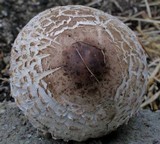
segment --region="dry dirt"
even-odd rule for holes
[[[149,111],[151,110],[141,110],[137,115],[132,118],[131,119],[127,125],[122,126],[116,131],[107,136],[105,136],[101,138],[95,139],[91,139],[85,142],[80,143],[71,141],[67,143],[76,144],[160,144],[160,111],[154,112]],[[13,102],[5,102],[0,104],[0,144],[64,144],[67,142],[53,140],[43,136],[30,124],[26,118]]]

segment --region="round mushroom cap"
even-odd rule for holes
[[[141,102],[146,89],[147,71],[146,54],[133,31],[132,31],[122,22],[115,17],[96,9],[83,6],[70,5],[52,8],[42,12],[30,20],[28,24],[21,31],[15,41],[12,49],[10,66],[11,74],[10,80],[11,82],[11,92],[18,106],[28,118],[34,127],[44,132],[49,132],[54,139],[62,139],[66,141],[71,140],[82,141],[91,138],[99,137],[109,133],[128,121],[130,117],[140,109]]]

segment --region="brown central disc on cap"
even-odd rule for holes
[[[99,49],[96,47],[86,43],[82,42],[75,42],[77,43],[73,43],[70,48],[64,51],[63,52],[64,59],[65,63],[64,69],[66,73],[70,75],[74,80],[77,83],[83,83],[87,84],[91,82],[92,83],[97,81],[98,83],[102,78],[105,67],[104,58],[104,56],[101,49]]]

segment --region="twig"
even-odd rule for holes
[[[103,50],[101,50],[101,52],[104,58],[104,63],[106,64],[105,54]]]
[[[95,79],[99,84],[99,81],[89,68],[85,62],[82,56],[79,51],[79,50],[76,49],[76,50],[82,61],[86,67],[87,69]]]

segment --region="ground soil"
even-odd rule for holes
[[[160,144],[160,124],[159,126],[160,118],[160,111],[154,112],[149,111],[151,110],[141,110],[139,113],[132,118],[131,119],[127,125],[125,125],[121,126],[118,130],[106,136],[99,138],[95,139],[91,139],[85,142],[80,143],[71,141],[69,142],[68,143],[75,144]],[[59,140],[58,141],[51,139],[47,136],[44,136],[33,127],[22,113],[13,102],[5,102],[0,104],[0,144],[63,144],[67,143]]]

